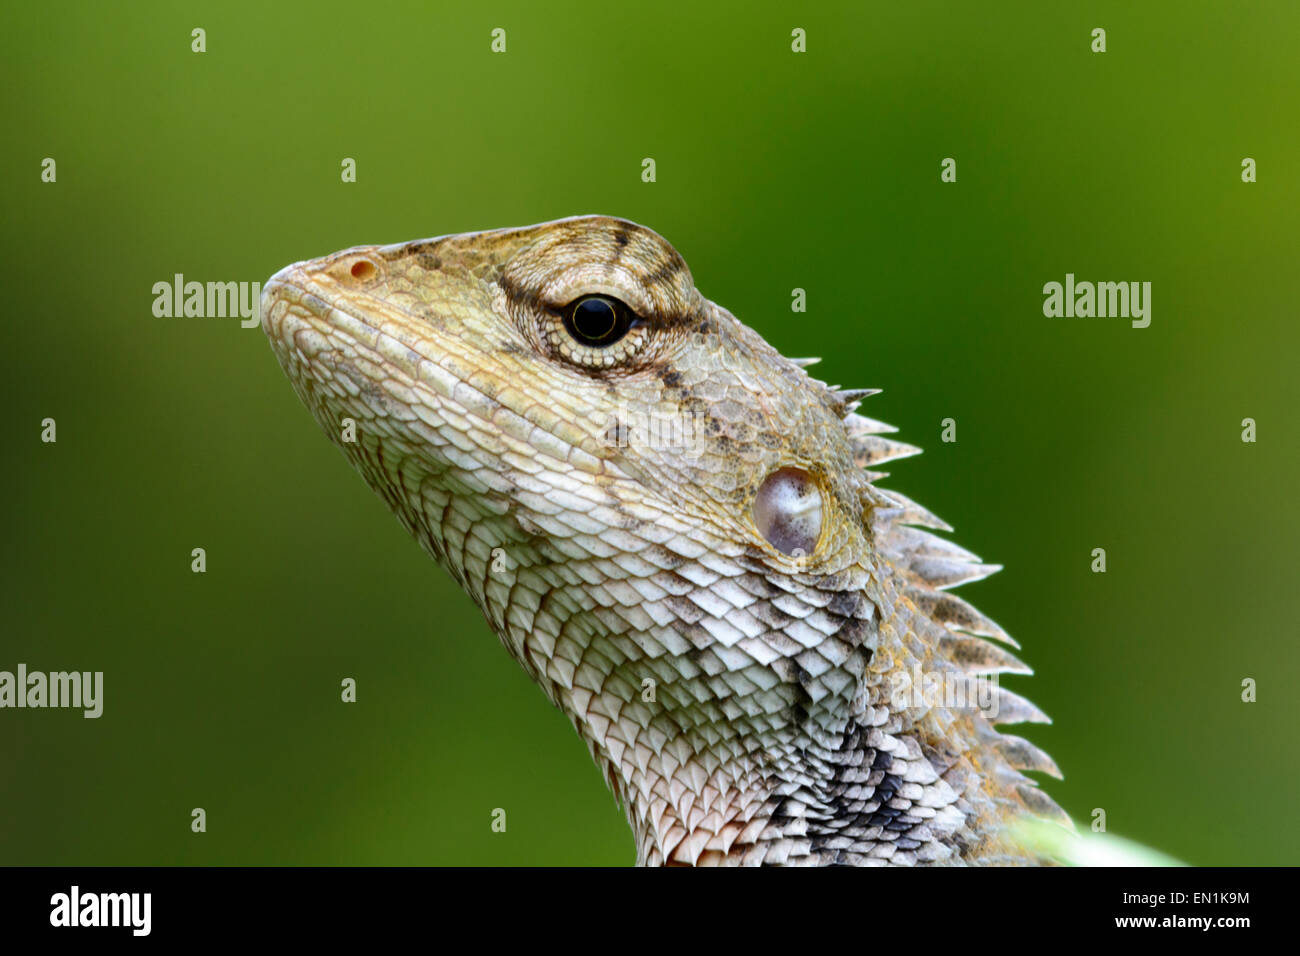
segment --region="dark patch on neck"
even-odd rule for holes
[[[656,567],[671,571],[676,569],[687,563],[687,559],[678,553],[671,551],[659,544],[652,544],[642,552],[642,556],[650,563]]]
[[[857,616],[860,607],[864,599],[863,593],[857,591],[842,591],[834,594],[826,606],[827,612],[837,616],[847,618]]]
[[[874,643],[876,632],[871,619],[851,618],[846,621],[834,635],[835,639],[843,642],[851,647],[862,647],[869,650]]]
[[[761,623],[775,631],[783,632],[796,618],[771,603],[763,603],[752,608],[753,616]]]

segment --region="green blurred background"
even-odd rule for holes
[[[576,735],[502,651],[468,598],[409,539],[300,406],[260,332],[230,319],[155,319],[151,286],[178,273],[200,281],[261,281],[286,263],[339,249],[600,211],[651,225],[686,256],[700,288],[789,354],[827,356],[816,371],[829,382],[886,389],[865,408],[928,452],[895,468],[891,483],[956,525],[956,540],[1007,570],[962,592],[1019,638],[1037,676],[1010,680],[1057,721],[1028,731],[1067,774],[1047,788],[1079,820],[1104,807],[1110,829],[1198,865],[1297,862],[1296,538],[1298,173],[1296,3],[848,4],[340,3],[6,4],[0,22],[5,104],[3,425],[0,669],[104,670],[105,713],[0,710],[0,862],[80,864],[631,864],[628,828]],[[1041,286],[1070,272],[1080,279],[1152,281],[1152,326],[1135,331],[1122,319],[1045,319]],[[359,702],[339,703],[342,677],[358,679]],[[1089,573],[1092,548],[1107,548],[1109,573]],[[207,809],[208,833],[190,833],[191,808]],[[190,573],[193,547],[207,548],[208,573]],[[1241,443],[1242,418],[1258,420],[1259,443]],[[790,313],[792,288],[807,289],[808,313]],[[58,444],[38,440],[44,417],[57,419]],[[1259,680],[1258,703],[1240,702],[1244,677]],[[942,158],[958,160],[958,182],[940,183]],[[40,182],[42,158],[57,159],[57,184]],[[1092,28],[1107,29],[1108,52],[1090,52]],[[340,182],[342,158],[357,159],[358,182]],[[792,28],[807,30],[807,54],[790,52]],[[945,417],[957,419],[957,443],[938,441]],[[1245,156],[1258,160],[1258,183],[1239,178]],[[207,53],[191,53],[192,28],[207,30]],[[494,27],[507,30],[507,53],[489,51]],[[641,182],[642,158],[657,160],[657,183]],[[507,833],[489,828],[496,807],[508,811]]]

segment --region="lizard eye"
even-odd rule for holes
[[[551,354],[569,363],[597,372],[609,371],[629,365],[650,339],[651,326],[625,303],[611,295],[589,294],[580,297],[559,309],[547,310],[541,329],[543,338]]]
[[[635,317],[627,306],[619,300],[599,295],[589,295],[578,299],[564,309],[564,326],[569,335],[584,347],[601,348],[614,344],[624,337],[632,326]]]

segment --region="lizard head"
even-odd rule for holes
[[[862,560],[864,483],[842,423],[849,399],[812,378],[696,289],[686,263],[667,241],[649,229],[620,219],[592,215],[533,227],[350,250],[283,269],[267,284],[263,323],[281,363],[323,426],[362,465],[385,501],[412,497],[411,470],[446,472],[482,501],[513,512],[524,534],[565,510],[535,497],[562,496],[576,514],[597,508],[609,528],[654,528],[769,563],[779,573],[811,568],[827,572]],[[422,501],[410,500],[404,509],[409,524],[426,517]],[[545,535],[573,539],[573,529],[545,528]],[[344,418],[357,425],[346,442]]]
[[[682,257],[657,233],[625,220],[591,215],[535,226],[348,250],[281,269],[265,286],[261,320],[277,357],[308,409],[409,531],[471,595],[509,652],[572,720],[630,815],[642,862],[766,859],[894,853],[938,860],[978,841],[971,821],[1001,799],[958,755],[997,735],[972,717],[964,737],[951,731],[953,718],[926,705],[892,707],[884,689],[890,677],[917,665],[954,667],[953,627],[1005,638],[992,622],[936,589],[988,573],[972,556],[908,525],[944,525],[913,503],[877,490],[864,466],[917,450],[881,437],[889,428],[853,414],[860,396],[820,383],[698,290]],[[958,648],[969,669],[1018,669],[1020,663],[973,637]],[[895,842],[898,794],[908,785],[916,835]],[[832,852],[825,848],[851,831],[856,837]]]

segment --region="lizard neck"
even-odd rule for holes
[[[956,764],[967,745],[952,734],[943,710],[892,705],[896,677],[932,660],[917,634],[924,623],[887,571],[853,563],[829,574],[780,575],[744,551],[693,560],[659,545],[599,553],[572,547],[519,508],[485,514],[483,488],[476,498],[394,503],[399,518],[476,602],[508,651],[575,726],[630,820],[641,865],[938,862],[966,852],[964,828],[979,776]]]
[[[878,846],[873,837],[900,815],[893,802],[908,779],[933,783],[937,777],[900,719],[884,704],[885,675],[870,669],[879,639],[877,601],[869,597],[865,574],[779,587],[756,568],[736,573],[734,597],[749,595],[749,603],[728,613],[719,604],[730,588],[677,587],[678,594],[640,605],[647,626],[633,627],[614,605],[613,583],[560,593],[543,579],[561,573],[558,565],[516,569],[510,594],[548,594],[532,613],[501,611],[495,621],[507,647],[575,726],[627,814],[636,839],[638,863],[649,865],[812,862],[866,854]],[[700,568],[677,567],[677,584],[699,577]]]
[[[697,865],[751,862],[781,862],[810,854],[820,825],[841,815],[834,794],[848,766],[867,771],[862,780],[883,781],[888,764],[868,755],[867,734],[849,716],[843,700],[812,701],[771,672],[758,680],[753,670],[709,673],[689,658],[659,658],[652,670],[669,675],[664,681],[646,677],[638,687],[626,687],[617,667],[602,678],[598,665],[588,668],[580,680],[606,688],[596,693],[582,686],[557,690],[558,704],[568,714],[625,810],[636,839],[639,865]],[[603,651],[614,644],[595,640],[588,658],[610,660]]]
[[[725,577],[716,559],[707,566],[648,548],[623,560],[637,565],[641,575],[613,574],[607,557],[562,554],[547,536],[521,537],[517,514],[451,539],[446,524],[424,526],[423,542],[478,604],[505,647],[575,727],[628,816],[641,865],[828,863],[945,859],[957,848],[950,836],[964,822],[957,795],[940,776],[914,712],[890,706],[891,680],[913,664],[909,602],[899,599],[889,579],[857,564],[833,574],[794,579],[775,576],[759,560],[735,555]],[[474,539],[503,542],[495,548],[469,546]]]

